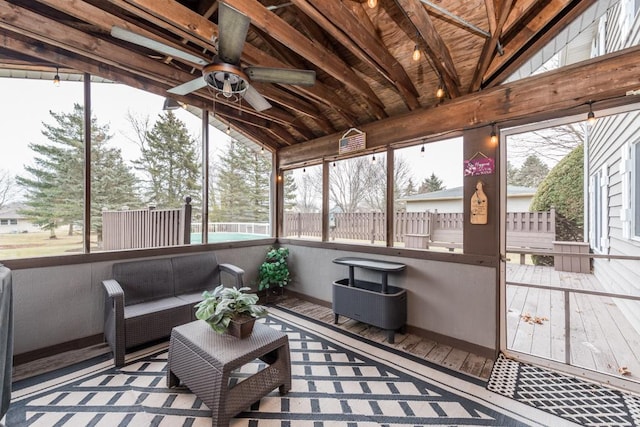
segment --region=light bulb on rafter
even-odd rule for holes
[[[425,150],[424,141],[423,144],[420,150],[420,154],[422,158],[423,157],[425,156]]]
[[[367,3],[368,7],[372,9],[376,7],[378,2],[377,0],[367,0]]]
[[[56,69],[56,73],[53,80],[54,86],[59,87],[60,85],[60,81],[59,70],[57,66]]]
[[[592,109],[592,101],[589,101],[589,111],[587,115],[587,121],[589,125],[591,125],[595,124],[596,120],[595,114],[594,113]]]
[[[412,58],[415,61],[419,61],[421,57],[421,53],[419,48],[417,44],[416,44],[413,51]]]

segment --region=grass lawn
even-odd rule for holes
[[[0,260],[20,258],[25,258],[71,254],[82,252],[82,235],[77,233],[70,236],[68,234],[68,227],[60,228],[56,233],[56,238],[52,239],[49,231],[12,234],[0,234]],[[96,247],[96,235],[91,235],[91,244],[92,248]]]

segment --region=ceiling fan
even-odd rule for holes
[[[216,90],[218,95],[228,99],[237,99],[242,98],[257,111],[264,111],[272,106],[251,84],[251,81],[284,84],[289,84],[310,86],[315,83],[315,71],[253,66],[241,67],[240,60],[250,22],[248,17],[225,3],[219,2],[218,18],[219,36],[217,42],[218,51],[211,63],[189,53],[117,26],[112,26],[111,35],[116,38],[136,44],[159,52],[168,56],[179,58],[202,66],[202,77],[193,80],[167,90],[171,94],[184,95],[207,86]]]

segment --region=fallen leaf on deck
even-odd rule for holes
[[[623,366],[618,368],[618,372],[623,376],[630,375],[631,373],[626,366]]]

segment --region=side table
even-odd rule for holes
[[[274,389],[279,388],[280,394],[286,394],[291,388],[291,372],[288,336],[275,329],[260,323],[255,323],[252,335],[242,340],[229,335],[216,333],[204,321],[199,320],[173,328],[170,340],[167,374],[167,387],[177,386],[181,381],[212,410],[212,427],[227,427],[230,419],[247,408]],[[251,376],[244,379],[233,386],[229,387],[230,373],[257,358],[265,362],[268,366]]]

